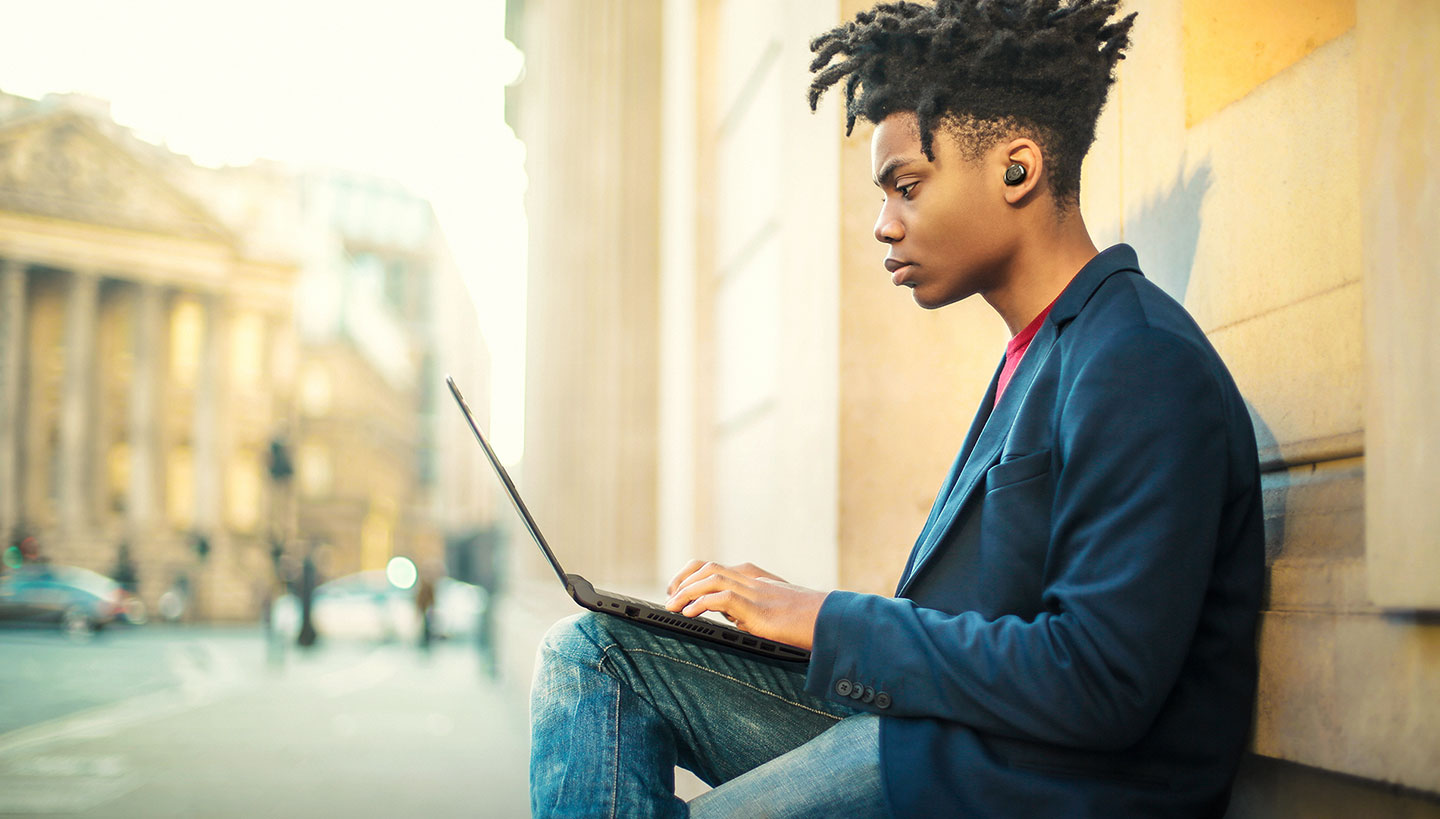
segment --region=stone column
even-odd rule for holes
[[[218,423],[221,360],[220,329],[220,299],[212,295],[202,299],[204,317],[198,371],[195,384],[193,442],[195,501],[195,529],[212,539],[220,520],[220,469]]]
[[[550,45],[528,63],[520,134],[529,147],[530,259],[525,420],[525,493],[546,498],[552,514],[536,508],[556,542],[576,543],[574,571],[602,570],[611,582],[651,583],[655,579],[659,338],[658,273],[659,185],[629,185],[626,181],[655,170],[660,150],[661,4],[655,0],[564,0],[526,11],[524,41]],[[568,215],[578,210],[596,215],[580,225]]]
[[[21,428],[21,412],[25,390],[21,380],[24,351],[26,309],[26,268],[11,259],[0,258],[0,548],[7,546],[11,534],[19,523],[22,496],[20,490],[20,455],[23,439]]]
[[[130,388],[129,428],[130,474],[126,507],[128,527],[132,537],[140,537],[155,520],[158,507],[156,494],[158,466],[161,462],[158,429],[159,363],[164,325],[163,294],[158,284],[140,282],[135,289],[132,346],[134,363]]]
[[[91,513],[94,461],[93,454],[95,394],[94,372],[99,276],[87,271],[74,271],[66,307],[64,335],[64,375],[60,411],[60,521],[63,529],[72,532],[82,529],[91,519]]]
[[[1370,602],[1386,608],[1440,611],[1440,505],[1435,502],[1440,489],[1434,458],[1440,451],[1440,339],[1434,329],[1440,298],[1440,237],[1433,227],[1440,214],[1440,156],[1433,151],[1440,137],[1440,103],[1434,96],[1434,72],[1440,65],[1440,7],[1420,0],[1359,3],[1356,44],[1360,97],[1361,228],[1363,241],[1366,378],[1365,454],[1365,571]],[[1440,791],[1440,767],[1394,778],[1412,787]],[[1440,659],[1430,653],[1431,665],[1411,675],[1434,674],[1440,667]],[[1438,645],[1440,621],[1432,621],[1428,645]],[[1403,747],[1400,736],[1419,738],[1422,727],[1414,734],[1392,733],[1396,748]],[[1436,743],[1430,743],[1432,762],[1440,758]]]

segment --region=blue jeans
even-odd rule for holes
[[[663,635],[608,615],[582,613],[552,626],[541,646],[532,691],[531,805],[534,816],[606,817],[831,816],[837,813],[857,817],[886,815],[879,765],[878,718],[805,693],[803,673]],[[674,795],[674,766],[686,768],[715,788],[687,804]]]

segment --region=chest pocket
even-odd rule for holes
[[[1049,448],[998,463],[986,472],[985,487],[987,495],[1049,473],[1051,465],[1050,458],[1051,453]]]
[[[1042,610],[1041,594],[1049,548],[1054,485],[1050,449],[1045,449],[997,464],[987,471],[980,520],[979,556],[985,573],[996,584],[992,591],[995,597],[991,602],[998,610],[1030,617]]]

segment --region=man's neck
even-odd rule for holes
[[[1098,253],[1077,209],[1061,221],[1050,224],[1051,230],[1032,231],[1017,252],[1002,285],[981,294],[1005,322],[1012,337],[1020,332],[1049,305],[1054,301],[1084,265]]]

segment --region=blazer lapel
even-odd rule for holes
[[[958,473],[952,468],[953,481],[949,479],[936,500],[930,519],[919,537],[895,596],[906,593],[923,566],[956,523],[960,512],[979,486],[981,477],[999,458],[1005,441],[1037,375],[1053,349],[1058,333],[1055,323],[1047,321],[1033,340],[1000,401],[986,417],[985,407],[994,404],[997,371],[957,461]],[[976,425],[981,429],[976,437]]]
[[[911,552],[896,591],[897,597],[907,580],[915,564],[917,555],[921,553],[921,545],[927,542],[930,533],[940,520],[948,498],[957,482],[963,468],[990,416],[995,403],[994,398],[1000,373],[1005,365],[1003,356],[995,371],[962,445],[933,503],[932,508]]]

